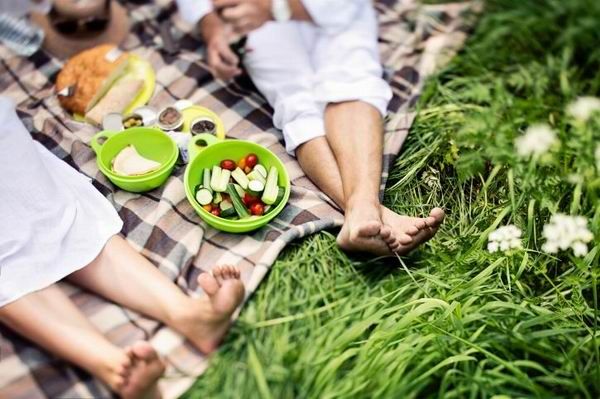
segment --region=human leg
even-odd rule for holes
[[[190,298],[145,258],[137,252],[120,236],[113,236],[97,258],[88,266],[70,275],[68,279],[74,283],[126,307],[156,319],[170,326],[184,335],[201,351],[210,352],[215,349],[229,326],[231,315],[244,298],[244,288],[236,268],[216,268],[213,272],[214,276],[202,276],[199,282],[207,295],[199,298]],[[219,282],[216,291],[210,279]],[[207,284],[211,285],[206,289]]]
[[[133,398],[154,396],[157,381],[164,371],[164,366],[151,346],[146,342],[138,342],[124,350],[109,342],[85,317],[57,285],[53,285],[43,290],[32,293],[0,308],[0,322],[52,353],[86,370],[108,385],[113,391],[126,398]]]
[[[439,208],[432,211],[428,218],[412,218],[400,215],[380,206],[378,199],[381,169],[383,129],[382,119],[392,94],[389,86],[383,79],[377,44],[377,21],[372,5],[365,3],[363,12],[353,23],[344,30],[333,33],[324,33],[318,36],[313,54],[313,63],[316,70],[316,99],[326,104],[325,119],[327,138],[340,170],[340,175],[343,183],[347,217],[347,229],[342,229],[339,239],[341,246],[360,247],[364,245],[362,241],[352,242],[352,232],[357,230],[354,226],[376,218],[375,208],[379,207],[381,220],[392,228],[399,239],[405,234],[414,236],[413,242],[399,252],[405,252],[432,236],[443,219],[443,211]]]

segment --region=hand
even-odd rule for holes
[[[213,0],[213,4],[216,10],[221,10],[221,15],[224,20],[232,25],[235,32],[240,35],[244,35],[262,26],[263,24],[272,19],[271,8],[271,0]]]
[[[229,36],[226,27],[216,14],[212,13],[203,18],[201,22],[201,29],[207,49],[207,58],[209,66],[214,76],[223,80],[229,80],[243,73],[239,67],[239,58],[231,49],[229,45]]]

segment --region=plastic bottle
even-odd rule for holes
[[[19,55],[30,56],[40,49],[44,39],[44,32],[27,21],[28,20],[13,17],[5,13],[0,13],[0,41]]]

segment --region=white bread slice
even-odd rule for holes
[[[112,169],[115,173],[126,176],[136,176],[146,174],[156,170],[161,166],[161,164],[152,160],[145,158],[139,154],[133,145],[129,145],[119,152],[112,162]]]
[[[144,83],[141,79],[127,79],[116,83],[97,104],[94,108],[89,111],[85,116],[88,122],[101,126],[104,116],[110,113],[122,113],[132,102],[137,96],[143,87]]]
[[[88,104],[86,108],[86,113],[90,111],[110,90],[114,83],[121,77],[126,73],[129,63],[129,57],[124,57],[122,62],[116,63],[114,67],[110,73],[102,82],[100,86]]]

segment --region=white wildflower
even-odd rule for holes
[[[519,137],[515,141],[515,146],[518,154],[522,157],[539,156],[549,151],[549,149],[558,141],[555,132],[546,124],[531,125],[526,131],[525,134]]]
[[[552,254],[571,249],[576,257],[584,257],[588,252],[588,248],[587,244],[593,240],[593,235],[587,227],[587,219],[581,216],[572,216],[561,214],[556,214],[551,217],[550,222],[543,227],[543,237],[547,240],[541,249],[545,252]]]
[[[440,186],[439,173],[440,172],[435,169],[431,168],[430,169],[429,171],[425,171],[422,176],[423,180],[428,187],[432,189],[436,188]]]
[[[503,226],[490,233],[488,239],[489,240],[487,248],[489,252],[494,253],[499,251],[506,252],[514,249],[518,249],[522,248],[521,236],[522,232],[519,228],[513,225],[506,225],[508,226]]]
[[[575,119],[582,122],[586,122],[591,117],[594,112],[600,111],[600,99],[595,97],[587,96],[583,97],[580,97],[567,106],[567,113]]]

